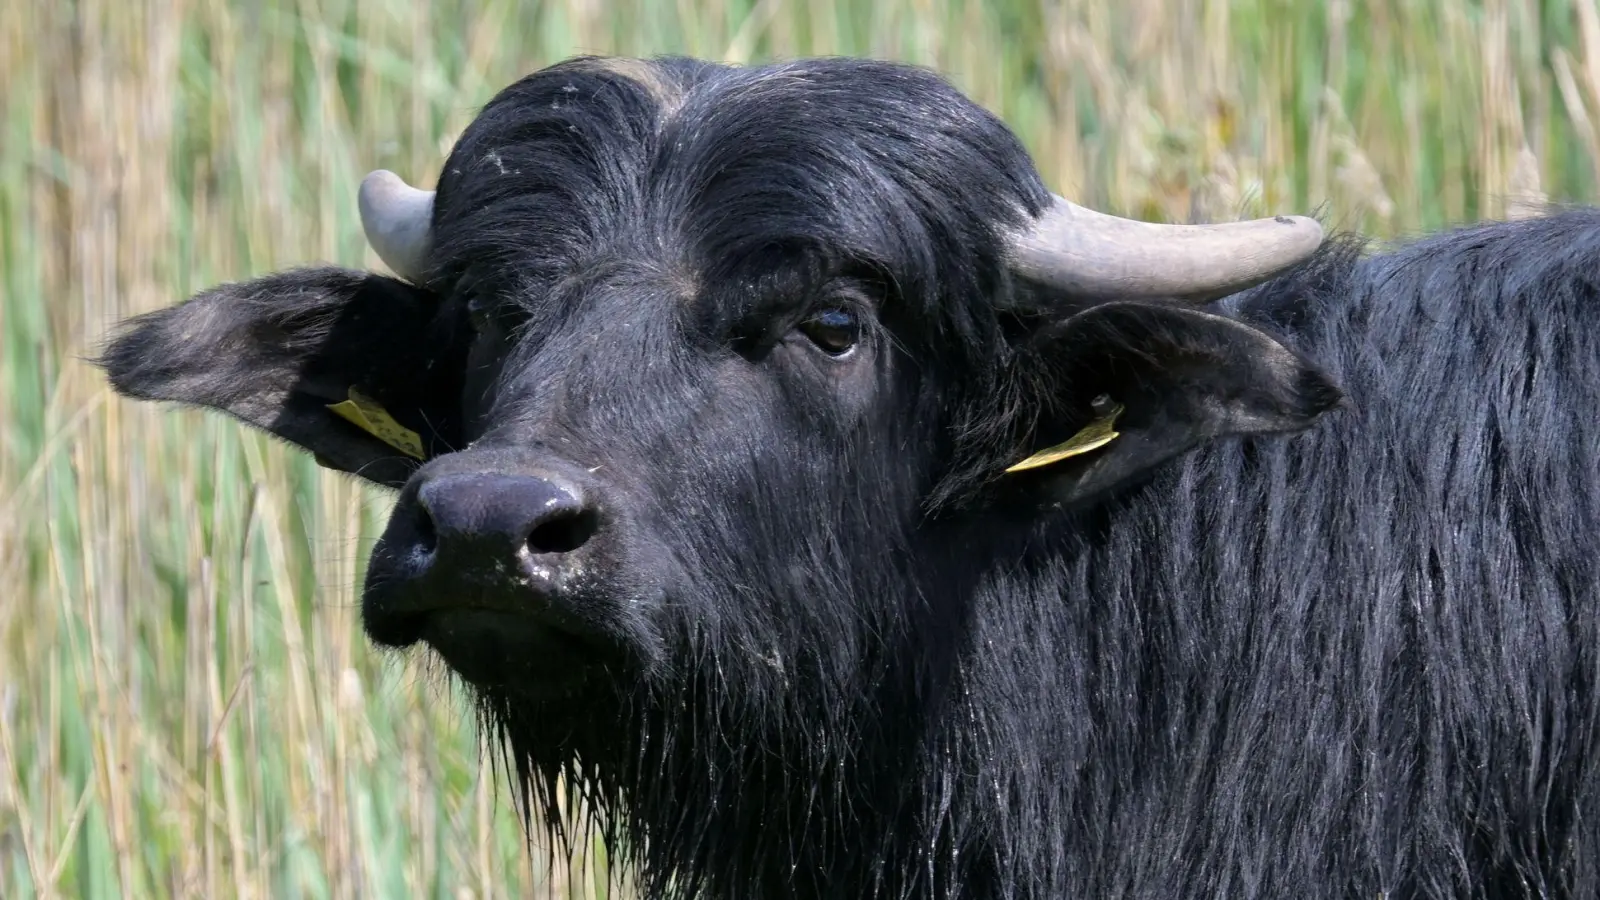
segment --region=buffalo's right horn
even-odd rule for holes
[[[399,276],[415,283],[421,282],[431,245],[431,219],[435,192],[413,188],[394,173],[386,170],[377,170],[366,176],[361,183],[358,196],[362,225],[368,241],[381,260]]]
[[[1012,270],[1025,278],[1087,297],[1110,299],[1169,297],[1208,300],[1252,286],[1309,257],[1323,241],[1322,226],[1312,218],[1285,216],[1213,225],[1168,225],[1124,219],[1084,208],[1059,197],[1027,230],[1014,234],[1009,242]]]

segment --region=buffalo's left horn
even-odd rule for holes
[[[1089,210],[1056,196],[1051,206],[1026,230],[1015,234],[1010,241],[1012,270],[1025,278],[1087,297],[1104,298],[1176,297],[1209,300],[1257,284],[1310,256],[1323,241],[1321,224],[1309,217],[1285,216],[1214,225],[1165,225],[1125,219]]]
[[[414,283],[419,282],[425,270],[431,243],[431,219],[435,192],[422,190],[412,187],[394,173],[386,170],[377,170],[366,176],[360,186],[358,198],[363,228],[370,244],[381,260],[397,274]]]

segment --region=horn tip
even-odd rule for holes
[[[1293,237],[1299,242],[1311,249],[1315,249],[1322,241],[1324,237],[1324,231],[1320,222],[1313,218],[1305,216],[1292,216],[1281,215],[1273,217],[1273,221],[1294,232]]]
[[[370,172],[363,178],[361,183],[363,188],[370,187],[379,188],[404,184],[403,180],[393,171],[385,169],[377,169]]]
[[[369,214],[386,200],[404,195],[411,189],[399,175],[384,168],[370,172],[362,179],[358,191],[358,198],[364,214]]]

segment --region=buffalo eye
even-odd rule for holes
[[[466,304],[467,319],[472,329],[480,336],[503,337],[515,331],[525,320],[526,312],[514,303],[508,303],[488,293],[474,293],[468,296]]]
[[[822,310],[800,323],[799,329],[812,343],[829,356],[839,358],[848,355],[859,342],[862,328],[859,316],[852,310],[834,307]]]
[[[494,327],[495,323],[493,317],[494,310],[492,300],[479,296],[472,296],[467,302],[467,309],[469,321],[474,330],[481,334]]]

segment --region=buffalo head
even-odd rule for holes
[[[747,70],[682,60],[583,59],[546,68],[499,93],[458,140],[430,192],[378,171],[361,186],[360,208],[370,243],[396,276],[323,266],[211,288],[184,304],[134,319],[103,356],[114,387],[125,395],[214,407],[313,452],[323,464],[399,490],[391,521],[373,553],[362,602],[367,632],[381,645],[429,644],[478,689],[530,781],[587,783],[621,829],[652,835],[656,870],[695,871],[715,844],[706,830],[752,828],[822,790],[854,816],[903,803],[904,787],[858,788],[852,766],[894,766],[955,681],[976,586],[1023,560],[1042,523],[1115,496],[1173,457],[1220,437],[1299,431],[1339,401],[1339,391],[1278,339],[1203,305],[1294,266],[1320,245],[1319,225],[1302,217],[1210,226],[1158,226],[1097,214],[1048,193],[1018,140],[998,121],[928,72],[877,62],[818,59]],[[1044,466],[1017,463],[1088,429],[1101,437]],[[772,853],[733,852],[727,865],[752,879]],[[674,838],[674,815],[701,823]],[[837,828],[840,818],[822,816],[804,828]]]

